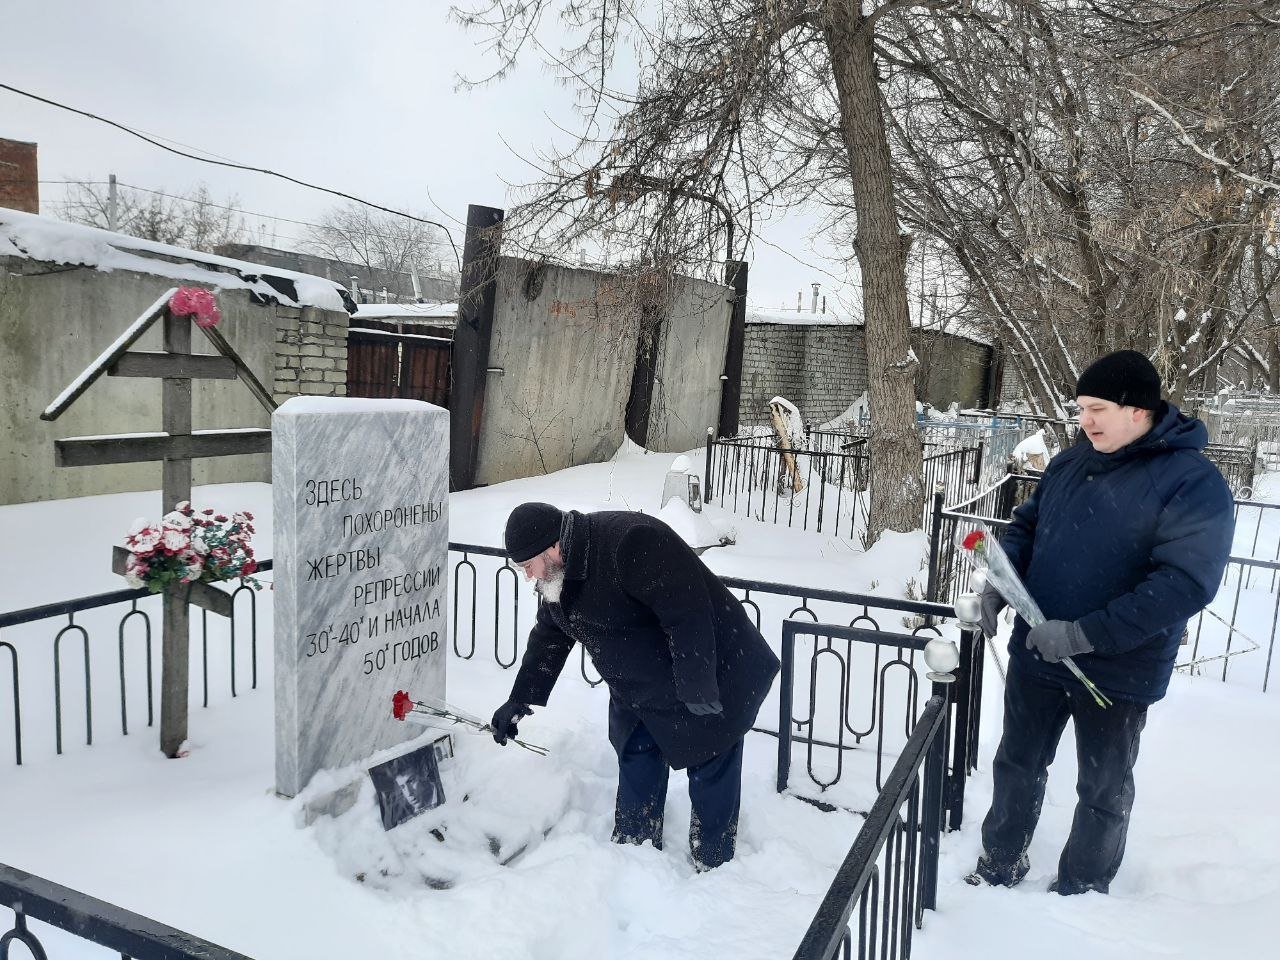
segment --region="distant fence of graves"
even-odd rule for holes
[[[806,428],[794,446],[782,445],[771,432],[760,430],[733,438],[708,438],[705,451],[704,494],[706,501],[737,515],[802,530],[862,541],[865,532],[870,488],[869,425],[856,423],[837,429]],[[1004,481],[1017,445],[1042,430],[1048,447],[1076,441],[1076,421],[975,411],[948,421],[921,421],[918,425],[923,451],[921,480],[927,494],[942,489],[944,504],[965,504]],[[1237,498],[1250,500],[1263,463],[1257,442],[1245,445],[1218,442],[1209,444],[1203,452],[1218,467]],[[927,527],[932,511],[928,505],[921,520]]]

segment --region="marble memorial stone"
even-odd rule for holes
[[[421,734],[421,729],[393,718],[390,705],[396,689],[445,700],[448,544],[448,411],[420,401],[306,397],[287,400],[273,415],[274,601],[276,788],[279,795],[295,796],[319,770],[346,766]]]

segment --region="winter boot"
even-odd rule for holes
[[[975,871],[965,877],[965,882],[974,886],[982,885],[1012,887],[1022,881],[1029,871],[1029,858],[1024,854],[1016,863],[1007,866],[993,864],[984,853],[979,857]]]

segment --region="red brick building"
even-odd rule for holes
[[[36,144],[0,138],[0,206],[30,213],[39,213],[39,198]]]

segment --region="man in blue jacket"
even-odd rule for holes
[[[1213,599],[1229,555],[1234,529],[1232,493],[1216,468],[1201,452],[1208,440],[1205,425],[1162,400],[1159,374],[1145,356],[1132,350],[1102,356],[1081,375],[1077,386],[1081,439],[1053,458],[1031,498],[1016,511],[1000,542],[1048,621],[1032,630],[1019,616],[1010,641],[1002,739],[993,766],[993,803],[981,829],[984,849],[969,882],[1013,886],[1030,870],[1027,853],[1041,809],[1049,768],[1068,718],[1074,722],[1078,762],[1078,807],[1050,890],[1064,895],[1107,890],[1122,861],[1134,793],[1133,771],[1148,707],[1164,696],[1187,621]],[[1060,662],[1068,656],[1114,703],[1103,709]],[[989,585],[983,593],[983,631],[992,637],[1004,599]]]

